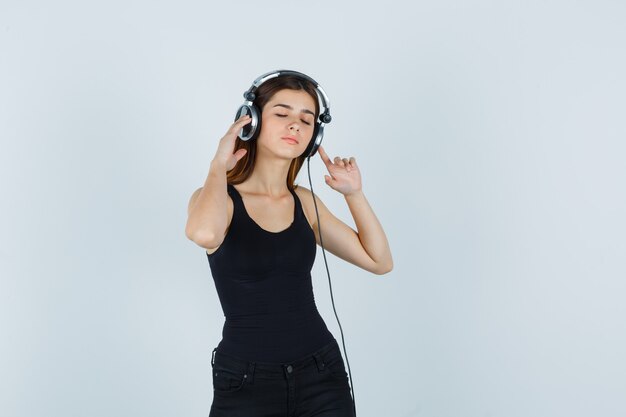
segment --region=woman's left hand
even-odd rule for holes
[[[346,196],[361,191],[362,187],[361,180],[361,175],[355,159],[354,157],[346,158],[334,157],[334,164],[330,159],[321,145],[318,147],[318,152],[322,160],[326,166],[330,175],[324,175],[327,184],[332,188]]]

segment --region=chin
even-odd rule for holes
[[[284,159],[291,160],[296,158],[300,156],[304,151],[305,149],[299,150],[294,147],[291,149],[286,149],[283,147],[281,148],[266,149],[266,152],[270,154],[274,157]]]

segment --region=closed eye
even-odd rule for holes
[[[300,120],[307,125],[308,125],[312,124],[302,119]],[[279,114],[275,114],[279,117],[287,117],[287,115]]]

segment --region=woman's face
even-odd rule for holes
[[[313,99],[307,92],[300,90],[283,89],[274,94],[262,109],[261,131],[259,135],[257,147],[262,147],[276,155],[291,159],[295,158],[301,155],[307,147],[312,137],[315,119],[315,103]]]

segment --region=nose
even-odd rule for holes
[[[299,126],[294,124],[292,124],[289,128],[290,131],[294,129],[297,131],[299,131]]]

